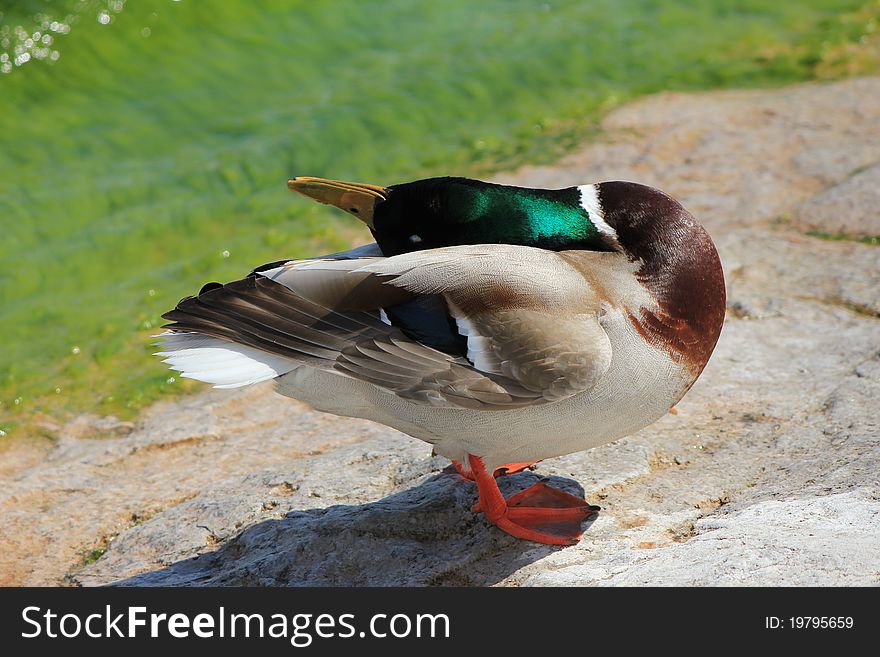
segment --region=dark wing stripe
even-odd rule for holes
[[[384,307],[391,324],[400,327],[408,337],[446,353],[457,356],[465,356],[467,352],[467,340],[459,334],[456,322],[450,314],[446,301],[441,295],[431,295],[416,298],[404,303]]]

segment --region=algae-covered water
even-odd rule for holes
[[[474,175],[528,161],[547,161],[587,136],[603,112],[629,98],[660,90],[780,84],[814,77],[864,71],[857,46],[874,31],[879,4],[857,0],[788,3],[765,0],[686,0],[414,1],[26,0],[0,3],[0,413],[0,429],[9,434],[34,426],[30,420],[42,413],[58,416],[80,410],[129,414],[146,403],[180,390],[183,384],[148,354],[163,311],[207,281],[237,278],[263,262],[341,249],[367,235],[346,218],[289,194],[284,181],[292,175],[314,175],[386,184],[441,174]]]

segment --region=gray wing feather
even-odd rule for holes
[[[572,278],[568,272],[554,272],[554,290],[543,289],[533,276],[507,275],[511,255],[520,257],[520,265],[533,269],[558,267],[561,261],[553,254],[535,249],[496,257],[496,245],[462,253],[448,248],[386,258],[371,256],[294,261],[186,299],[164,317],[174,322],[167,327],[174,332],[196,332],[243,344],[370,383],[408,400],[434,406],[500,410],[554,401],[592,387],[610,363],[610,342],[597,322],[597,307],[583,308],[589,289],[582,277]],[[491,370],[481,370],[467,359],[445,353],[414,340],[380,320],[377,309],[426,294],[443,294],[457,312],[468,312],[468,319],[493,357]],[[563,292],[555,288],[560,282],[576,287]],[[566,302],[579,295],[574,312]],[[499,297],[496,293],[500,284],[507,292]]]

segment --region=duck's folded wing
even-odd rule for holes
[[[421,295],[441,295],[467,342],[467,358],[476,370],[535,394],[535,401],[554,401],[591,389],[610,366],[612,351],[610,341],[599,321],[601,304],[595,292],[581,274],[556,253],[534,248],[508,245],[479,245],[437,249],[372,260],[354,273],[370,272],[386,280],[387,284]]]
[[[582,277],[555,254],[525,247],[490,247],[486,248],[462,247],[426,251],[387,258],[328,259],[291,262],[183,300],[165,318],[171,320],[172,344],[164,353],[172,364],[187,360],[184,335],[238,344],[288,363],[288,370],[302,363],[363,380],[411,401],[438,406],[501,410],[556,400],[591,388],[610,364],[611,345],[599,323],[596,298]],[[427,298],[442,299],[452,318],[439,316],[437,321],[450,321],[466,334],[467,357],[436,350],[384,321],[382,309],[406,305]],[[284,371],[272,360],[274,371]]]

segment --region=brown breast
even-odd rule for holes
[[[635,183],[614,181],[599,184],[599,198],[603,208],[605,221],[617,232],[618,240],[630,260],[638,266],[636,277],[656,301],[658,309],[641,308],[628,313],[631,322],[647,341],[667,351],[673,359],[688,368],[696,378],[704,368],[716,345],[723,323],[726,305],[725,285],[720,260],[712,240],[699,222],[676,201],[659,190]]]

